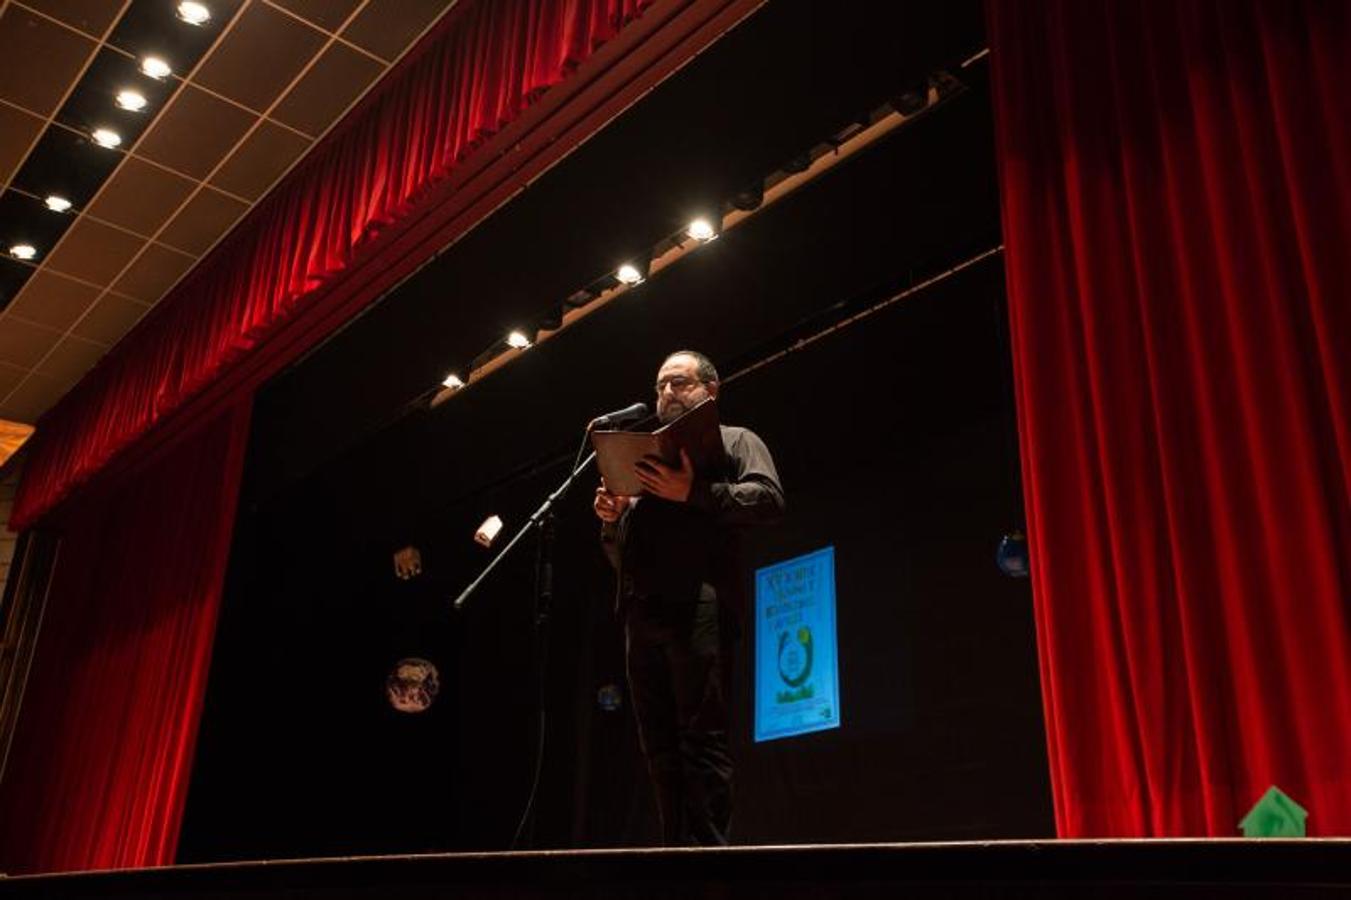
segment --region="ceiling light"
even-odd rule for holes
[[[116,105],[122,109],[135,112],[144,109],[148,101],[143,95],[136,91],[132,90],[121,90],[116,97]]]
[[[641,271],[635,266],[629,263],[625,263],[619,267],[616,273],[616,278],[620,283],[631,286],[642,283],[645,279]]]
[[[464,386],[463,380],[455,373],[449,373],[442,382],[443,387],[453,390],[458,390]]]
[[[94,142],[103,147],[111,149],[120,145],[122,141],[121,136],[116,132],[106,128],[98,128],[92,134],[92,138]]]
[[[185,0],[177,5],[177,15],[182,21],[195,26],[200,26],[206,23],[211,17],[210,10],[202,3],[191,0]]]
[[[36,248],[29,244],[17,244],[10,247],[9,253],[15,258],[22,260],[32,260],[37,254]]]
[[[72,205],[71,201],[58,195],[50,195],[45,198],[45,204],[48,209],[55,212],[64,212],[70,209]]]
[[[157,80],[162,79],[170,75],[172,71],[168,63],[159,57],[147,56],[142,59],[140,66],[141,72],[146,75]]]
[[[508,336],[506,341],[509,346],[518,349],[525,349],[531,346],[531,340],[522,332],[518,330],[514,330]]]
[[[703,218],[698,218],[691,222],[688,227],[686,233],[688,237],[701,243],[706,243],[712,241],[718,236],[718,232],[714,225],[707,219]]]

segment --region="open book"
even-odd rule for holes
[[[645,456],[654,456],[673,466],[680,466],[680,450],[685,449],[697,474],[706,474],[716,470],[726,454],[722,442],[716,403],[710,397],[673,421],[651,432],[592,431],[591,438],[600,472],[609,490],[617,495],[636,495],[642,493],[643,487],[635,472],[635,464]]]

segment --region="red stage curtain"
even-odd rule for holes
[[[1351,834],[1351,166],[1351,96],[1345,84],[1351,52],[1351,6],[1338,2],[1059,0],[995,2],[988,5],[1013,346],[1044,700],[1058,831],[1062,837],[1234,835],[1244,811],[1275,783],[1308,809],[1310,834]]]
[[[84,501],[66,525],[11,753],[0,787],[0,869],[13,874],[169,864],[173,861],[207,677],[247,433],[249,404],[244,401],[171,449],[151,470],[126,480],[116,491]]]
[[[245,223],[164,300],[152,315],[40,422],[14,508],[12,528],[25,529],[122,449],[172,412],[305,306],[308,294],[350,266],[383,228],[407,215],[420,197],[448,176],[468,153],[516,117],[547,88],[557,83],[655,0],[463,0],[446,29],[376,89],[377,94],[308,157]]]

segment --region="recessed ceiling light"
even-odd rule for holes
[[[458,390],[464,386],[463,380],[455,373],[451,373],[445,377],[442,383],[444,387],[453,390]]]
[[[644,277],[637,267],[629,263],[625,263],[619,267],[616,273],[617,280],[623,284],[632,286],[644,282]]]
[[[57,195],[50,195],[45,198],[45,204],[48,209],[55,212],[64,212],[70,209],[72,205],[71,201],[64,197]]]
[[[185,0],[177,5],[177,15],[182,21],[195,26],[204,25],[211,17],[210,10],[202,3],[191,0]]]
[[[127,89],[120,91],[116,97],[116,105],[122,109],[135,112],[144,109],[148,101],[143,95],[136,91]]]
[[[508,336],[506,341],[509,346],[518,349],[524,349],[531,346],[531,340],[522,332],[517,330],[511,332]]]
[[[17,244],[10,247],[9,253],[14,257],[21,260],[30,260],[34,258],[37,252],[35,247],[29,244]]]
[[[148,56],[142,59],[140,66],[142,73],[150,77],[158,80],[166,77],[171,74],[172,70],[166,61],[158,57]]]
[[[114,148],[120,145],[122,141],[121,136],[116,132],[107,128],[99,128],[94,131],[91,136],[94,142],[105,148]]]

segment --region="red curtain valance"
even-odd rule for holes
[[[12,528],[25,529],[122,450],[195,395],[302,309],[316,289],[353,264],[383,228],[399,220],[477,146],[514,119],[549,87],[555,85],[655,0],[463,0],[443,29],[376,89],[376,93],[251,213],[249,218],[160,303],[159,307],[39,423],[12,516]]]
[[[1061,836],[1236,836],[1244,813],[1274,783],[1307,809],[1310,835],[1351,834],[1351,240],[1351,99],[1344,82],[1351,46],[1351,6],[1317,0],[1046,0],[992,3],[988,9],[1012,339],[1040,661],[1057,829]]]

